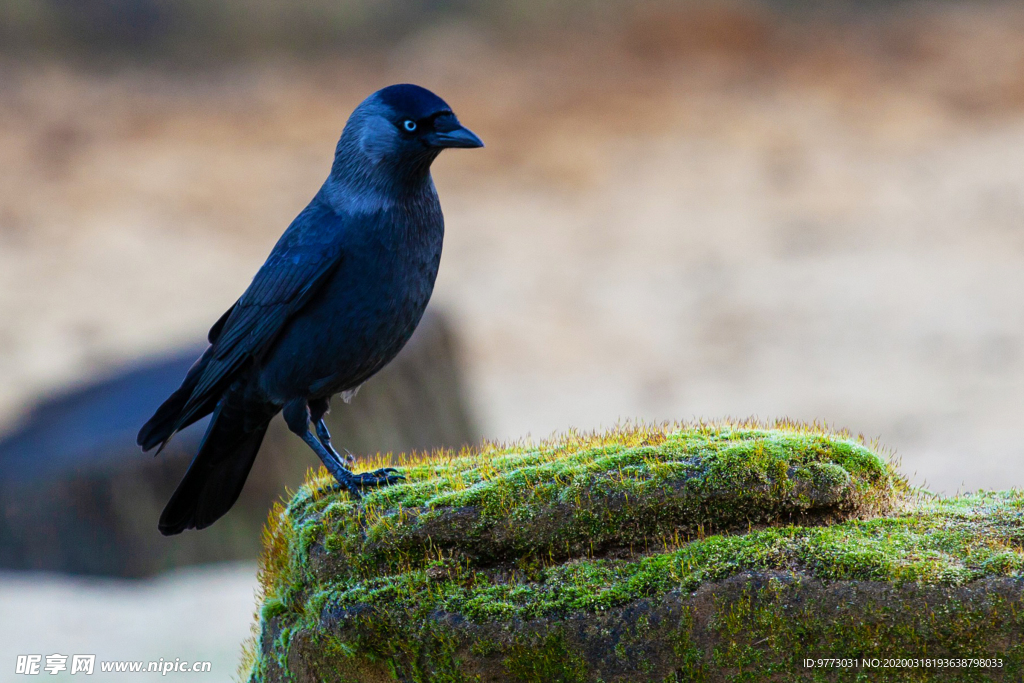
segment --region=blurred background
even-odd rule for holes
[[[203,0],[7,0],[0,5],[0,429],[0,613],[0,672],[19,654],[91,653],[102,659],[211,659],[214,672],[203,680],[231,680],[253,607],[254,556],[266,507],[316,462],[293,438],[271,438],[241,504],[212,529],[171,543],[155,536],[158,511],[183,471],[199,434],[181,435],[179,450],[157,460],[133,450],[133,432],[180,378],[207,329],[243,290],[277,238],[326,177],[335,142],[352,107],[383,84],[412,81],[437,91],[488,145],[482,152],[444,154],[434,166],[448,229],[430,322],[392,369],[334,414],[337,442],[358,453],[426,448],[609,426],[623,419],[790,418],[849,428],[894,450],[914,482],[940,492],[1024,485],[1024,169],[1024,5],[1011,2],[548,0],[502,3],[487,0]]]

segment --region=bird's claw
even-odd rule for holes
[[[355,500],[360,500],[364,490],[391,485],[406,479],[396,468],[388,467],[369,472],[358,474],[348,473],[340,478],[335,475],[337,479],[336,483],[332,484],[328,489],[336,492],[346,490]]]
[[[354,475],[357,480],[359,487],[363,489],[391,485],[405,479],[404,475],[400,474],[396,468],[383,468],[370,472]]]

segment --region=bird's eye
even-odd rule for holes
[[[415,131],[417,127],[417,123],[412,120],[406,120],[403,122],[403,126],[406,131],[411,132]]]

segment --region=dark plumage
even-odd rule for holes
[[[229,510],[240,493],[271,418],[282,410],[286,422],[314,451],[341,486],[357,497],[362,488],[391,484],[402,477],[392,468],[355,476],[333,448],[323,418],[333,394],[353,391],[395,357],[414,331],[431,295],[442,250],[443,218],[429,168],[441,150],[451,147],[481,147],[483,142],[460,124],[446,103],[429,91],[414,85],[394,85],[374,93],[354,110],[340,138],[329,177],[311,202],[288,227],[242,297],[210,328],[208,348],[188,372],[183,382],[139,432],[138,443],[146,450],[164,446],[174,433],[213,412],[213,417],[194,460],[160,517],[159,529],[166,535],[210,525]]]

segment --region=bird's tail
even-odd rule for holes
[[[202,376],[212,354],[212,345],[190,368],[180,387],[159,407],[154,415],[141,429],[137,437],[137,442],[146,452],[159,445],[161,450],[174,433],[212,412],[214,405],[207,406],[185,423],[178,424],[181,413]]]
[[[269,425],[270,416],[254,424],[251,416],[233,406],[230,394],[218,405],[195,458],[162,513],[159,522],[159,531],[165,535],[174,535],[191,528],[202,529],[212,524],[231,508],[239,496]]]

